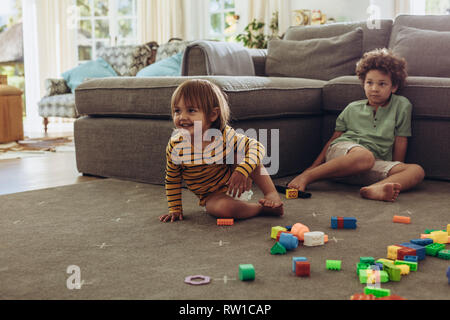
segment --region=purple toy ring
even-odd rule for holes
[[[201,275],[192,275],[194,276],[189,276],[185,278],[184,282],[193,285],[201,285],[210,283],[210,277]]]

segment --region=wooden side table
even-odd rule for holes
[[[24,139],[23,124],[22,96],[22,92],[20,89],[7,85],[7,81],[6,76],[1,76],[0,79],[0,143],[5,143]]]

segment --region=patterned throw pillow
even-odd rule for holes
[[[186,48],[192,41],[184,41],[177,39],[172,39],[167,42],[167,43],[160,45],[157,51],[156,57],[156,61],[159,61],[170,57],[181,52],[184,52]]]
[[[139,70],[143,68],[148,65],[148,61],[152,56],[152,49],[148,45],[144,44],[139,46],[135,45],[120,46],[108,47],[103,47],[98,50],[98,56],[101,57],[109,63],[117,73],[120,76],[135,76]]]
[[[46,96],[50,96],[69,93],[71,92],[71,90],[68,86],[65,80],[61,78],[57,79],[46,79],[45,82],[46,92]]]

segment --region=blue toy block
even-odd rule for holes
[[[288,230],[286,231],[291,231],[292,226],[286,226],[284,227]]]
[[[424,260],[426,256],[426,250],[424,246],[419,245],[412,243],[408,243],[401,243],[400,245],[411,248],[416,250],[416,253],[419,261]]]
[[[415,262],[417,263],[418,261],[418,256],[415,256],[405,255],[403,259],[404,261]]]
[[[336,229],[338,228],[338,224],[337,217],[331,217],[331,228]]]
[[[433,243],[433,239],[427,238],[423,239],[416,239],[410,240],[411,243],[422,246],[427,246],[425,245],[431,244]]]
[[[356,225],[357,219],[353,217],[345,217],[343,218],[344,222],[344,228],[347,229],[356,229],[357,226]]]
[[[295,236],[291,234],[287,233],[281,233],[279,240],[280,244],[282,244],[287,250],[291,250],[297,248],[298,246],[298,238]]]
[[[447,269],[446,275],[447,275],[448,280],[448,284],[450,284],[450,265]]]
[[[383,264],[381,263],[375,263],[375,267],[376,265],[381,272],[383,269]]]
[[[296,268],[296,262],[299,261],[307,261],[307,258],[305,257],[293,257],[292,260],[293,266],[292,264],[292,269],[295,274]]]

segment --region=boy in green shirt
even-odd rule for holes
[[[360,190],[360,195],[365,198],[392,202],[396,200],[400,191],[410,189],[422,181],[425,175],[424,171],[420,165],[404,163],[407,148],[408,138],[411,134],[411,112],[412,106],[408,99],[394,94],[397,90],[403,86],[407,76],[405,59],[394,56],[388,49],[377,49],[365,54],[357,64],[356,73],[362,82],[367,99],[353,102],[348,105],[337,118],[335,132],[312,165],[289,183],[288,187],[304,191],[309,184],[316,181],[330,178],[349,183],[364,185]]]

